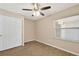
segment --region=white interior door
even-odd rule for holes
[[[0,17],[0,50],[2,50],[3,49],[2,44],[3,43],[2,36],[3,36],[2,31],[2,17]]]
[[[0,18],[0,51],[4,50],[15,47],[22,45],[22,20],[18,19],[19,18],[5,16],[0,16],[1,20]]]

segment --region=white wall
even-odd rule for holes
[[[32,41],[36,39],[35,36],[35,26],[34,22],[25,18],[24,21],[24,42],[27,42]]]
[[[45,43],[54,47],[67,51],[77,55],[79,55],[79,46],[78,48],[79,44],[79,43],[71,42],[63,40],[60,40],[60,38],[57,38],[56,35],[56,30],[55,21],[58,19],[71,16],[74,15],[78,15],[79,13],[79,5],[72,7],[57,13],[42,19],[36,21],[36,26],[37,32],[36,30],[37,35],[35,36],[37,36],[37,40],[41,42]]]

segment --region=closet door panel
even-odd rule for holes
[[[22,27],[22,23],[20,19],[12,17],[4,16],[2,16],[2,35],[3,33],[2,42],[2,50],[10,49],[11,48],[19,46],[22,44],[22,35],[21,37],[22,34],[22,30],[21,32]]]

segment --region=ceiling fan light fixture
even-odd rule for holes
[[[32,6],[33,4],[33,8],[31,9],[21,9],[27,11],[32,11],[33,12],[32,16],[39,16],[40,15],[45,16],[45,15],[42,11],[42,10],[46,10],[51,8],[51,6],[47,6],[40,8],[40,4],[38,3],[33,3]]]
[[[34,7],[33,10],[33,15],[35,16],[39,16],[40,15],[40,11],[39,8],[38,3],[34,3],[33,6]]]
[[[38,9],[37,4],[35,2],[34,7],[36,9]]]
[[[40,15],[40,11],[33,11],[33,15],[35,16],[39,16]]]

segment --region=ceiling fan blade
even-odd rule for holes
[[[32,16],[34,16],[33,13]]]
[[[32,9],[31,9],[23,9],[21,10],[32,11]]]
[[[45,16],[45,14],[41,12],[39,13],[43,16]]]
[[[41,8],[41,10],[46,10],[51,8],[51,6],[48,6]]]

